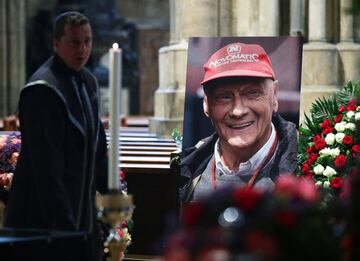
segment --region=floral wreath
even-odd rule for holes
[[[0,135],[0,189],[8,189],[11,183],[12,178],[13,174],[17,161],[20,152],[21,144],[21,137],[19,132],[13,132],[4,135]]]
[[[355,165],[355,158],[360,155],[360,144],[359,137],[355,135],[357,126],[360,122],[360,108],[357,97],[360,97],[360,83],[353,84],[350,82],[336,93],[332,98],[326,98],[318,99],[313,103],[310,112],[312,117],[305,116],[304,127],[300,126],[299,130],[298,153],[297,160],[298,164],[297,175],[307,177],[312,179],[318,187],[326,188],[330,188],[336,191],[340,191],[344,184],[343,180],[345,176],[351,172]]]

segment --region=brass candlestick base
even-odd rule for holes
[[[131,241],[131,237],[126,226],[127,223],[131,218],[135,207],[133,203],[132,195],[128,195],[126,192],[119,190],[113,190],[109,194],[103,195],[97,194],[96,199],[96,203],[98,210],[98,219],[105,223],[110,225],[109,235],[106,240],[104,244],[104,252],[108,253],[111,261],[119,260],[122,254],[130,243]]]

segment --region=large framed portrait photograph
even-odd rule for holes
[[[203,109],[203,101],[204,95],[203,88],[201,84],[204,78],[205,72],[203,66],[216,51],[232,43],[257,44],[261,46],[270,58],[274,73],[279,84],[278,99],[278,113],[285,119],[299,125],[300,96],[301,82],[302,52],[302,38],[298,37],[191,37],[189,41],[187,66],[186,89],[183,134],[183,149],[193,146],[200,140],[210,135],[215,131],[210,120],[205,115]],[[241,50],[226,50],[230,53],[235,51],[241,54]]]

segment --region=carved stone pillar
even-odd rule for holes
[[[360,80],[360,73],[359,69],[360,63],[360,45],[354,42],[354,37],[353,24],[354,22],[353,15],[348,12],[349,8],[351,8],[352,2],[351,0],[340,0],[340,43],[336,45],[339,53],[339,84],[342,85],[351,80],[356,81]]]
[[[227,1],[201,0],[170,0],[170,45],[163,47],[159,50],[159,86],[155,93],[154,112],[154,116],[150,120],[150,131],[154,132],[161,137],[170,137],[173,128],[177,128],[182,131],[184,107],[187,55],[188,38],[195,36],[208,36],[231,35],[231,23],[230,19],[231,3]]]
[[[304,45],[303,52],[303,63],[302,86],[300,112],[300,121],[302,121],[304,112],[308,114],[310,110],[312,102],[318,97],[329,96],[335,91],[338,85],[338,57],[336,47],[335,45],[326,42],[326,0],[318,0],[316,1],[309,1],[309,43]]]
[[[0,79],[0,117],[12,114],[16,111],[19,91],[24,85],[25,81],[25,13],[26,1],[18,0],[0,0]]]
[[[300,35],[304,35],[304,30],[305,14],[305,0],[291,0],[290,5],[290,35],[295,36]]]
[[[233,25],[235,34],[241,36],[252,36],[256,35],[267,36],[275,36],[279,35],[279,0],[233,0],[233,19],[234,17]]]

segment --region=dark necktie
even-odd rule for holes
[[[76,88],[76,90],[75,90],[79,100],[84,122],[84,125],[88,135],[90,139],[91,138],[93,133],[94,127],[94,120],[89,97],[87,92],[85,88],[86,88],[82,75],[79,74],[75,76]]]

